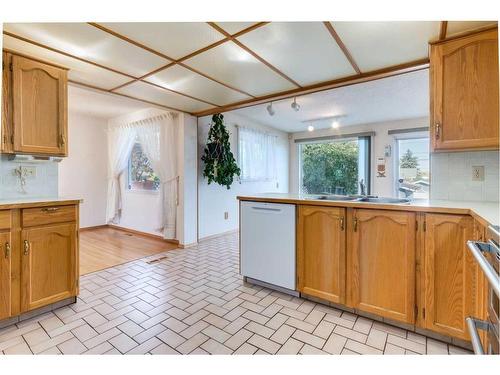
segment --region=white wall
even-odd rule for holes
[[[80,198],[84,200],[80,207],[80,227],[96,226],[105,224],[107,177],[107,163],[106,120],[70,112],[68,122],[69,156],[63,159],[59,164],[59,194],[63,196]]]
[[[431,186],[430,193],[432,199],[441,199],[475,201],[499,201],[499,151],[477,151],[475,152],[435,153],[431,155]],[[484,166],[484,181],[472,181],[472,166]]]
[[[235,125],[264,130],[276,134],[278,138],[276,151],[277,155],[277,181],[241,182],[235,181],[229,190],[225,187],[213,183],[209,185],[203,175],[203,165],[201,158],[208,134],[211,117],[209,116],[198,119],[198,175],[199,239],[237,229],[239,220],[237,196],[268,192],[288,192],[289,150],[288,134],[265,126],[256,122],[231,113],[224,113],[225,125],[230,133],[231,150],[237,160],[237,133]],[[224,212],[228,212],[229,216],[227,220],[224,219]]]
[[[289,189],[291,193],[298,193],[299,187],[298,147],[294,140],[333,135],[360,133],[362,132],[373,131],[376,133],[372,140],[371,190],[371,194],[390,197],[395,195],[394,174],[394,153],[395,137],[392,135],[388,135],[388,130],[415,128],[428,126],[429,120],[426,116],[421,118],[409,119],[342,127],[339,129],[325,129],[312,132],[303,132],[293,133],[290,142],[290,185]],[[386,177],[377,177],[376,168],[376,161],[378,157],[384,157],[384,149],[386,145],[391,145],[393,151],[391,157],[386,157]]]
[[[176,137],[178,141],[179,202],[177,209],[177,233],[176,238],[180,244],[187,245],[195,243],[197,238],[196,215],[196,119],[188,115],[178,114],[176,122]],[[127,181],[128,177],[125,172],[121,177],[122,195],[122,215],[119,226],[157,235],[162,235],[157,229],[160,227],[161,203],[159,192],[139,191],[132,191],[127,189]],[[114,118],[108,121],[108,126],[132,122],[158,115],[166,111],[150,108]]]

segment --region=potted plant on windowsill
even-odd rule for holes
[[[208,179],[208,184],[215,182],[230,189],[235,175],[240,177],[240,169],[237,165],[230,147],[229,134],[224,124],[222,114],[215,114],[212,118],[212,123],[209,129],[207,143],[204,149],[204,153],[201,159],[205,165],[202,175]]]

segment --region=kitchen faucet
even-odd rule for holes
[[[360,191],[360,195],[365,196],[366,194],[366,186],[364,182],[364,179],[362,179],[359,181]]]

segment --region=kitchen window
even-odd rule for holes
[[[429,161],[429,137],[416,135],[403,137],[396,139],[396,169],[396,179],[395,183],[397,196],[406,197],[428,199],[430,186]]]
[[[160,183],[160,180],[152,168],[151,163],[144,152],[140,143],[136,142],[133,147],[129,158],[128,167],[128,190],[135,191],[158,191]]]
[[[276,166],[276,142],[277,138],[275,135],[253,129],[238,126],[238,154],[239,166],[241,170],[240,181],[268,181],[275,180],[277,175]]]
[[[322,138],[314,140],[295,140],[298,144],[299,166],[299,191],[303,194],[339,194],[344,195],[361,193],[359,183],[362,179],[366,187],[366,194],[370,193],[370,157],[371,133],[363,135],[333,138]]]

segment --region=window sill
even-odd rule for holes
[[[127,193],[135,194],[148,195],[157,195],[159,194],[159,190],[151,190],[133,189],[128,189],[127,187],[126,192]]]

